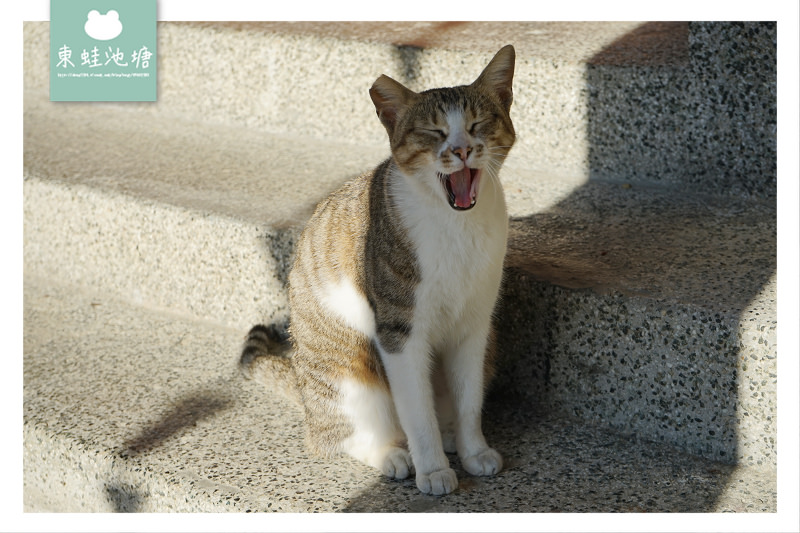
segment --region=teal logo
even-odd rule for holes
[[[101,15],[98,11],[93,10],[88,13],[88,19],[84,26],[84,29],[87,35],[94,39],[103,41],[113,39],[119,36],[122,31],[122,25],[119,19],[119,14],[114,10],[110,10],[105,15]]]
[[[157,61],[156,0],[51,0],[50,25],[50,101],[155,101],[157,90]]]

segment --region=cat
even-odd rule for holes
[[[472,84],[415,92],[382,74],[368,91],[390,140],[391,156],[371,172],[350,181],[319,204],[298,241],[289,280],[290,324],[288,333],[277,325],[252,327],[239,360],[243,373],[274,388],[283,387],[304,410],[307,446],[315,453],[328,457],[344,452],[398,480],[415,473],[416,486],[422,493],[442,495],[457,489],[458,479],[445,453],[457,452],[464,470],[473,475],[495,475],[503,468],[502,456],[487,444],[481,428],[483,396],[493,372],[494,342],[492,318],[501,283],[508,231],[507,210],[498,172],[516,138],[510,115],[515,57],[513,45],[502,47]]]

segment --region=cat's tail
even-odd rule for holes
[[[302,403],[297,386],[297,378],[291,361],[292,347],[285,326],[273,324],[266,326],[260,324],[253,327],[246,338],[240,359],[239,366],[245,378],[254,380],[265,385],[271,390],[277,390],[300,407]]]

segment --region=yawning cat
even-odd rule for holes
[[[343,451],[394,478],[403,479],[415,471],[417,487],[424,493],[447,494],[459,485],[445,452],[457,452],[464,470],[474,475],[494,475],[502,469],[501,454],[489,447],[480,428],[484,391],[492,373],[493,345],[492,316],[502,278],[508,223],[499,170],[516,138],[509,113],[516,52],[510,44],[500,50],[473,84],[415,93],[387,76],[379,76],[368,93],[389,136],[391,156],[374,170],[347,183],[319,204],[299,240],[289,280],[291,347],[278,327],[257,325],[250,332],[240,360],[244,373],[272,387],[286,387],[304,409],[308,447],[328,457]]]

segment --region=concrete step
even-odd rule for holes
[[[776,31],[774,23],[545,22],[391,23],[162,23],[158,27],[159,88],[157,104],[122,106],[136,111],[247,127],[259,131],[370,144],[385,137],[366,91],[382,72],[416,89],[471,82],[498,48],[512,42],[517,50],[513,115],[518,132],[517,152],[524,153],[534,170],[651,183],[676,184],[714,192],[774,196],[776,192]],[[26,98],[48,98],[48,23],[25,23],[25,68]]]
[[[460,476],[460,488],[446,497],[421,496],[412,480],[389,481],[374,470],[346,458],[324,462],[308,456],[303,447],[301,413],[259,385],[241,379],[236,368],[237,350],[243,338],[241,331],[182,315],[135,306],[104,291],[94,292],[26,274],[24,330],[24,507],[27,512],[616,512],[776,512],[775,473],[768,469],[730,465],[691,456],[668,445],[651,443],[549,414],[532,413],[526,405],[493,400],[487,405],[486,437],[505,455],[507,467],[495,478],[478,478],[465,475],[455,456],[450,459]]]
[[[775,211],[772,203],[654,189],[611,182],[582,182],[559,176],[530,173],[524,159],[510,158],[503,177],[511,218],[507,282],[498,318],[503,359],[499,385],[547,408],[683,447],[688,451],[727,461],[774,465],[776,396]],[[104,291],[145,306],[172,310],[246,331],[252,324],[284,319],[288,311],[285,285],[295,239],[316,203],[345,179],[381,160],[380,150],[299,139],[287,144],[284,138],[233,127],[165,120],[93,105],[30,107],[25,115],[24,255],[26,272]],[[351,166],[328,164],[345,152]]]

